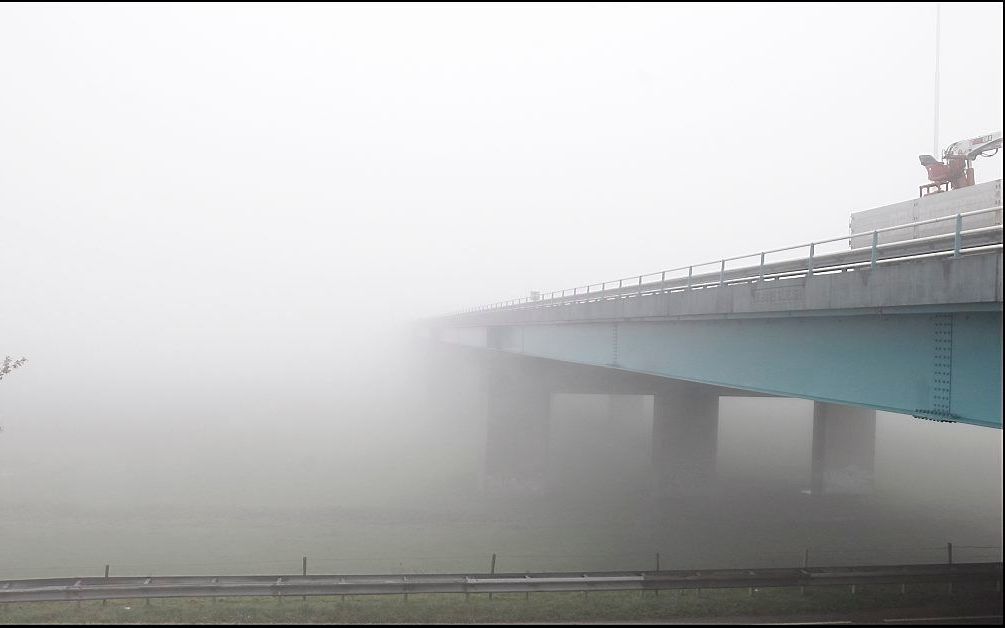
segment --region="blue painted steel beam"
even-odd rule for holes
[[[450,342],[571,362],[603,366],[684,380],[764,393],[860,406],[938,420],[946,420],[1002,428],[1002,311],[763,318],[513,325],[492,327],[447,328],[440,331],[440,339]]]

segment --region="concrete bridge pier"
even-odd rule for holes
[[[605,394],[607,415],[608,419],[613,422],[627,417],[638,416],[642,416],[644,412],[650,411],[646,408],[649,395],[631,394],[622,394],[614,392]]]
[[[543,366],[536,359],[494,355],[488,358],[486,385],[487,407],[486,442],[483,489],[489,492],[540,494],[545,491],[548,463],[549,424],[551,408],[551,391]]]
[[[654,409],[652,451],[654,494],[658,497],[680,496],[706,493],[713,487],[716,471],[719,396],[714,388],[697,384],[668,385],[654,395]]]
[[[875,455],[876,410],[859,407],[820,402],[814,402],[811,481],[810,492],[815,495],[826,494],[867,494],[873,492]]]

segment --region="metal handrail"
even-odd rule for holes
[[[643,278],[660,276],[660,282],[665,282],[667,274],[688,270],[688,286],[695,268],[719,264],[720,286],[725,285],[726,263],[759,256],[761,269],[765,266],[765,255],[808,248],[806,273],[812,276],[816,246],[858,238],[872,237],[870,267],[876,267],[877,251],[891,244],[903,244],[903,242],[878,244],[879,234],[952,220],[956,221],[954,233],[953,257],[959,257],[962,235],[988,229],[984,226],[966,232],[962,228],[964,218],[1001,211],[1004,206],[998,205],[993,207],[965,212],[877,229],[856,234],[851,234],[747,254],[721,258],[705,262],[636,275],[544,293],[537,299],[527,297],[496,302],[455,312],[451,315],[486,311],[530,303],[539,304],[581,294],[590,294],[592,288],[599,287],[602,293],[616,284],[619,290],[624,290],[627,281],[638,286],[638,294],[642,294]],[[908,240],[914,242],[921,242],[931,239],[945,237],[948,233],[935,236],[926,236]]]
[[[28,579],[0,581],[0,609],[10,603],[149,598],[252,597],[276,597],[350,595],[407,595],[411,593],[507,593],[638,590],[710,589],[881,584],[999,582],[1002,576],[1002,562],[931,563],[885,565],[807,566],[805,557],[803,566],[738,568],[691,570],[660,569],[658,561],[655,569],[581,572],[397,574],[242,575],[232,576],[138,576]]]

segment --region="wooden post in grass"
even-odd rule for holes
[[[302,574],[305,578],[307,575],[307,556],[302,556]],[[308,601],[306,595],[302,596],[302,601],[304,602]]]
[[[104,568],[104,578],[107,579],[109,578],[110,566],[109,564],[106,564]],[[107,606],[107,599],[103,599],[102,602],[102,607]]]

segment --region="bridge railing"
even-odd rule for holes
[[[729,284],[780,279],[862,268],[874,268],[880,263],[909,258],[940,256],[958,257],[964,252],[1002,246],[1002,205],[893,226],[862,233],[850,234],[694,264],[553,291],[461,310],[451,315],[460,315],[503,309],[520,309],[546,307],[601,300],[724,286]],[[947,222],[954,223],[950,232],[905,240],[880,243],[881,234],[926,225]],[[966,229],[967,219],[991,214],[992,224]],[[855,248],[855,242],[871,236],[871,245]],[[789,254],[786,259],[778,260],[780,254]],[[841,243],[847,243],[846,247],[834,247]]]

